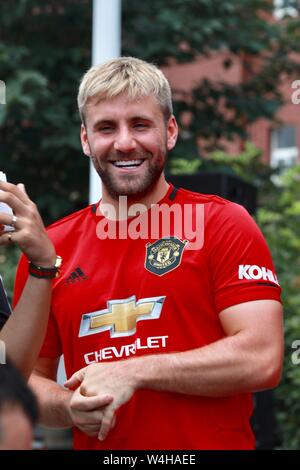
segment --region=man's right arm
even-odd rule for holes
[[[46,358],[39,358],[34,369],[29,381],[29,385],[30,385],[37,397],[39,405],[42,424],[48,427],[55,427],[59,428],[72,427],[74,424],[70,412],[70,403],[73,393],[63,388],[56,382],[56,378],[59,358],[52,359]]]
[[[104,408],[113,401],[113,397],[107,394],[100,396],[86,397],[80,394],[79,388],[75,392],[64,389],[56,381],[59,358],[52,359],[46,358],[39,358],[29,381],[29,384],[37,397],[39,405],[41,419],[41,423],[48,427],[63,428],[76,426],[83,432],[92,437],[97,436],[102,422]]]

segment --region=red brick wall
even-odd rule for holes
[[[195,62],[186,64],[176,64],[168,66],[163,69],[171,84],[173,90],[180,90],[188,92],[198,83],[205,78],[218,81],[223,80],[233,84],[239,84],[244,77],[244,71],[241,60],[231,57],[233,64],[229,69],[224,69],[223,64],[224,60],[230,57],[229,53],[225,51],[222,53],[213,54],[210,58],[198,58]],[[278,116],[282,121],[283,124],[294,125],[297,129],[298,148],[300,149],[300,104],[296,105],[291,102],[292,88],[289,80],[282,88],[286,103],[279,111]],[[263,160],[269,163],[270,155],[270,137],[271,125],[265,120],[259,120],[253,125],[249,127],[250,140],[257,146],[263,150]],[[234,142],[224,142],[227,151],[234,154],[239,152],[243,148],[243,143],[238,139]]]

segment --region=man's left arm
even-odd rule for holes
[[[80,391],[83,395],[111,394],[115,399],[107,408],[107,412],[103,419],[100,431],[99,438],[104,438],[110,428],[114,415],[115,410],[130,399],[137,389],[147,389],[211,397],[218,397],[261,390],[274,387],[279,383],[281,374],[283,351],[283,339],[282,308],[280,302],[273,300],[258,300],[240,304],[227,308],[220,313],[220,320],[226,337],[204,347],[183,352],[144,356],[123,361],[98,364],[93,364],[74,374],[65,384],[69,387],[77,387],[81,382]]]

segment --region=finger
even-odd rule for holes
[[[21,182],[17,185],[15,185],[11,183],[4,182],[0,182],[0,189],[6,192],[8,192],[14,195],[19,199],[25,204],[27,204],[31,202],[30,198],[29,197],[26,192],[25,187]]]
[[[86,433],[88,432],[91,433],[96,433],[97,436],[99,432],[100,423],[98,423],[94,425],[90,424],[82,424],[78,425],[78,427],[80,426],[82,430],[83,428]]]
[[[26,196],[27,194],[27,198],[28,197],[25,187],[26,186],[22,183],[18,183],[17,186]]]
[[[8,241],[19,245],[20,248],[23,252],[30,260],[34,261],[35,256],[31,255],[29,252],[30,247],[35,243],[37,246],[37,242],[41,243],[41,241],[43,241],[41,233],[39,238],[38,240],[36,236],[33,238],[32,234],[25,229],[20,229],[17,231],[13,231],[7,232],[7,235],[6,242]]]
[[[18,183],[17,186],[18,189],[20,189],[24,202],[26,202],[26,201],[30,203],[32,202],[27,192],[24,184],[22,183]]]
[[[90,430],[88,429],[84,426],[77,426],[81,431],[90,437],[96,437],[98,436],[99,428],[99,424],[98,427],[94,430]]]
[[[74,423],[77,425],[98,427],[97,431],[99,432],[100,427],[103,417],[103,411],[106,407],[101,407],[94,410],[86,411],[79,411],[78,409],[74,410]]]
[[[116,423],[116,416],[115,414],[112,422],[112,429],[115,427]]]
[[[3,246],[15,243],[15,240],[13,238],[14,232],[4,232],[0,233],[0,246]]]
[[[99,432],[99,425],[100,427],[99,423],[97,426],[81,425],[76,425],[76,427],[80,429],[82,432],[86,434],[90,437],[97,437]]]
[[[113,397],[110,395],[99,395],[91,397],[85,397],[81,395],[78,397],[76,397],[72,403],[71,408],[77,411],[90,411],[98,409],[109,404],[113,401]]]
[[[101,421],[101,420],[96,421],[98,422],[82,422],[80,421],[76,422],[75,420],[74,424],[77,428],[78,427],[83,430],[87,433],[96,433],[97,437],[99,432]]]
[[[1,212],[0,213],[0,231],[3,230],[1,227],[2,225],[4,229],[4,224],[5,225],[8,225],[13,227],[16,228],[19,221],[19,218],[14,217],[13,215]]]
[[[87,367],[84,367],[73,374],[64,384],[65,387],[70,389],[73,390],[77,388],[82,382],[84,378],[86,371]]]
[[[27,203],[28,206],[28,202],[26,203],[12,192],[6,191],[0,191],[0,201],[5,203],[17,214],[26,214],[26,205]],[[0,185],[6,184],[8,183],[4,183],[0,182]]]
[[[98,437],[99,440],[102,441],[106,438],[109,431],[113,426],[114,416],[114,409],[112,406],[103,411],[103,417]]]

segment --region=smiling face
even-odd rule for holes
[[[167,152],[173,148],[176,142],[178,131],[175,117],[171,116],[166,123],[161,109],[153,95],[131,101],[125,94],[98,102],[96,98],[91,98],[87,104],[85,114],[85,125],[81,129],[81,140],[84,153],[92,158],[93,164],[103,183],[103,195],[105,191],[115,200],[122,194],[137,200],[149,194],[158,184],[163,184],[164,178],[162,173],[166,162]]]

